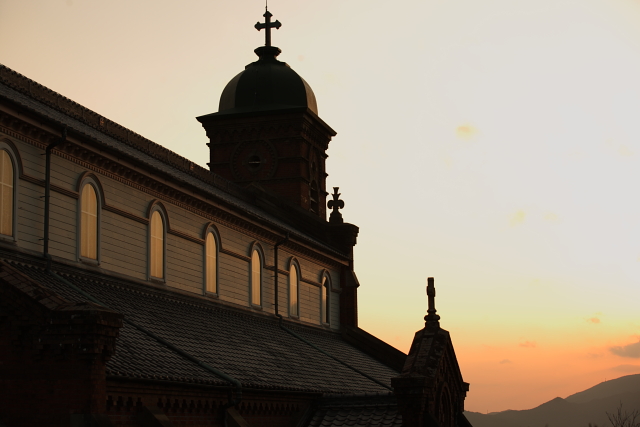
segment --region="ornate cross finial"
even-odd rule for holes
[[[434,277],[429,277],[427,281],[427,286],[428,306],[427,315],[425,316],[426,326],[432,326],[439,327],[439,322],[440,316],[436,314],[435,303],[435,298],[436,294],[434,282]]]
[[[270,19],[273,16],[267,9],[264,15],[265,19],[265,23],[256,22],[255,27],[259,32],[261,29],[265,29],[265,46],[271,46],[271,28],[279,29],[282,24],[277,20],[272,23]]]
[[[334,191],[332,195],[333,199],[328,202],[328,207],[333,210],[330,216],[330,223],[342,223],[343,221],[342,216],[338,209],[343,209],[345,205],[343,201],[338,198],[342,194],[338,193],[339,187],[333,187]]]

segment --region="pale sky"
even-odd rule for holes
[[[355,265],[359,281],[360,326],[406,352],[426,310],[426,277],[435,277],[440,325],[451,332],[464,379],[471,384],[465,408],[480,412],[531,408],[557,396],[564,397],[607,379],[640,372],[640,208],[637,192],[640,176],[640,0],[407,0],[393,3],[374,0],[270,0],[270,12],[284,25],[272,35],[273,44],[283,49],[281,57],[311,85],[317,98],[320,117],[338,132],[329,149],[327,187],[339,186],[345,203],[344,220],[360,226]],[[226,83],[256,58],[253,51],[265,38],[252,27],[263,16],[264,2],[256,0],[136,0],[0,0],[0,62],[114,121],[204,166],[208,160],[207,137],[195,117],[217,111],[219,96]]]

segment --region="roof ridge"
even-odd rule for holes
[[[229,180],[220,176],[159,144],[109,119],[86,107],[37,82],[0,63],[0,82],[21,93],[39,101],[56,110],[73,118],[98,131],[145,153],[153,158],[191,175],[205,183],[232,193],[237,196],[242,194],[241,187]]]
[[[383,391],[379,392],[372,392],[344,394],[340,393],[329,393],[323,394],[322,398],[328,398],[326,399],[337,398],[343,399],[356,398],[362,398],[381,397],[385,397],[394,396],[394,393],[390,391]]]

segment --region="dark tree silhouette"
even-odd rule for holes
[[[613,427],[640,427],[640,414],[637,409],[629,413],[623,409],[623,405],[621,401],[616,413],[605,412],[612,426]]]

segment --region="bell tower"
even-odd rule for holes
[[[265,45],[254,50],[259,60],[248,65],[228,83],[221,95],[218,112],[198,117],[209,138],[210,160],[208,164],[211,171],[241,185],[256,184],[286,199],[326,221],[326,180],[325,163],[329,141],[337,134],[319,117],[315,97],[309,85],[285,63],[276,59],[282,50],[271,45],[271,30],[281,28],[280,21],[271,22],[272,14],[267,10],[264,15],[265,23],[258,22],[255,27],[258,31],[265,30]]]

